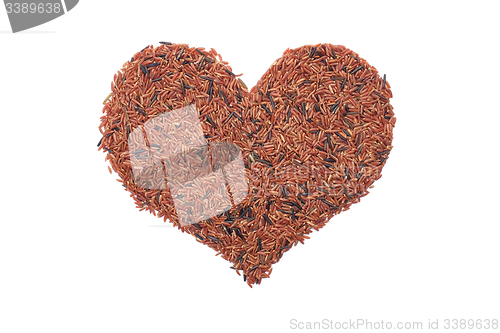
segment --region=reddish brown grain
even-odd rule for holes
[[[100,145],[123,186],[130,192],[138,207],[167,220],[213,249],[231,263],[238,274],[242,273],[250,286],[269,276],[275,263],[294,245],[308,238],[307,234],[319,229],[334,216],[360,200],[381,174],[392,146],[392,132],[396,119],[389,101],[392,96],[389,83],[383,81],[376,70],[357,54],[341,45],[321,44],[286,50],[281,58],[277,59],[249,93],[242,80],[228,73],[233,71],[214,50],[196,49],[183,44],[147,48],[133,56],[114,77],[111,96],[106,101],[100,127],[103,138]],[[127,140],[128,133],[157,115],[192,104],[198,108],[205,138],[210,142],[235,142],[241,149],[246,165],[249,194],[241,204],[222,215],[185,227],[180,227],[169,190],[147,190],[134,185]],[[141,68],[154,63],[161,65],[148,68],[148,75]],[[213,89],[212,99],[209,93],[210,81]]]

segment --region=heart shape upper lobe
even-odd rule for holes
[[[367,61],[343,46],[323,44],[286,50],[281,58],[275,61],[250,92],[214,50],[191,48],[187,45],[168,43],[157,48],[149,47],[134,55],[115,76],[111,96],[106,102],[100,128],[103,138],[99,145],[108,153],[107,157],[128,191],[132,193],[138,207],[170,220],[178,227],[212,248],[233,264],[232,268],[242,272],[248,284],[260,283],[261,279],[269,276],[272,267],[291,246],[304,241],[313,229],[318,230],[335,215],[348,208],[368,193],[368,189],[379,178],[392,147],[392,132],[396,119],[389,101],[392,95],[389,85]],[[132,170],[135,155],[128,150],[130,133],[147,126],[149,120],[189,106],[197,110],[204,140],[211,144],[227,142],[238,148],[246,179],[238,181],[245,184],[245,196],[225,212],[186,226],[181,225],[170,188],[149,188],[136,184]]]

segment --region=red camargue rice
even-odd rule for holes
[[[184,44],[163,43],[158,47],[149,46],[134,55],[113,78],[112,92],[105,101],[100,129],[103,136],[98,145],[106,153],[106,157],[140,210],[147,210],[193,236],[232,263],[232,267],[251,286],[270,275],[272,267],[290,247],[304,241],[313,230],[318,230],[335,215],[345,210],[365,196],[375,180],[379,179],[392,147],[393,128],[396,120],[389,100],[392,96],[389,83],[378,75],[377,70],[354,52],[342,46],[327,44],[311,45],[285,50],[250,91],[214,49],[194,48]],[[236,181],[249,191],[241,203],[224,213],[190,225],[181,226],[169,187],[158,189],[147,189],[134,182],[128,139],[131,132],[157,116],[191,105],[198,111],[205,140],[211,144],[222,142],[232,143],[241,149],[247,180],[241,178]]]

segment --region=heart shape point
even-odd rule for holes
[[[192,48],[185,44],[164,43],[159,47],[148,47],[133,56],[115,76],[110,96],[105,103],[100,129],[103,137],[98,146],[107,152],[107,158],[140,209],[170,220],[173,224],[215,250],[231,263],[238,274],[242,271],[246,282],[251,286],[269,276],[273,265],[294,245],[308,238],[307,234],[322,227],[334,216],[360,200],[381,174],[392,147],[392,132],[396,119],[389,101],[392,96],[389,83],[378,75],[377,70],[357,54],[343,46],[327,44],[310,45],[286,50],[281,58],[277,59],[250,91],[214,49]],[[154,152],[162,151],[164,142],[170,152],[187,143],[198,141],[204,153],[197,149],[191,154],[165,156]],[[132,144],[130,133],[155,127],[158,134],[146,131],[144,149],[129,149]],[[157,122],[163,115],[174,115],[188,107],[196,111],[194,120],[187,123],[184,116],[175,121]],[[185,173],[195,173],[202,169],[204,164],[208,171],[195,177],[182,177],[179,194],[175,179],[167,176],[178,169]],[[181,129],[191,128],[198,120],[200,124],[178,143],[172,137]],[[203,187],[199,201],[187,200],[197,185]],[[140,183],[134,170],[147,174],[147,183]],[[214,156],[231,156],[218,167]],[[145,163],[140,154],[145,154],[143,159],[157,157],[157,163]],[[217,188],[230,193],[228,197],[216,196]],[[208,190],[195,179],[203,179],[202,184],[218,184]],[[165,186],[151,186],[156,176]],[[193,208],[203,213],[193,220]],[[218,152],[219,143],[229,143]],[[185,171],[186,163],[193,166]],[[191,223],[183,223],[188,218]]]

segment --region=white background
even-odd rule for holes
[[[498,2],[315,1],[249,1],[83,1],[65,16],[25,32],[12,35],[5,10],[0,6],[0,110],[1,114],[0,149],[1,200],[0,221],[0,332],[283,332],[292,331],[289,320],[307,321],[363,319],[374,321],[420,321],[454,319],[500,319],[500,233],[498,209],[500,50],[499,43]],[[394,95],[392,102],[397,117],[393,150],[381,178],[367,197],[330,221],[325,228],[312,234],[310,240],[286,253],[269,278],[251,290],[215,252],[146,212],[139,212],[127,193],[108,171],[104,153],[97,151],[99,117],[114,74],[136,51],[162,40],[218,50],[250,88],[285,49],[323,42],[348,46],[386,75]]]

